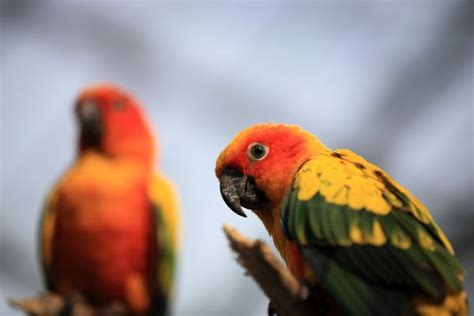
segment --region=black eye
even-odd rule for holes
[[[265,158],[268,155],[269,149],[268,147],[262,144],[257,143],[253,143],[248,146],[247,153],[248,157],[252,160],[261,160]]]
[[[119,99],[115,101],[114,100],[112,107],[116,110],[123,110],[125,106],[125,100],[123,99]]]

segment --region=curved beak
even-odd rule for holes
[[[98,106],[95,102],[91,101],[86,101],[78,105],[77,114],[79,122],[81,129],[81,147],[100,147],[102,141],[103,125],[101,112]]]
[[[241,216],[246,217],[246,213],[242,210],[242,206],[246,208],[257,209],[264,207],[268,201],[263,191],[258,189],[253,178],[244,175],[239,171],[235,169],[224,169],[219,178],[221,195],[226,204],[232,211]]]
[[[220,183],[220,189],[221,195],[223,199],[226,204],[232,211],[241,216],[246,217],[245,213],[242,209],[240,200],[240,196],[244,186],[245,186],[245,180],[243,175],[233,172],[229,170],[224,170],[219,179]]]

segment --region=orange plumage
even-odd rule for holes
[[[175,198],[169,185],[163,177],[153,173],[154,150],[152,134],[136,100],[120,88],[105,85],[87,88],[79,97],[75,108],[81,128],[78,158],[58,183],[49,197],[42,223],[41,244],[42,261],[46,279],[49,289],[64,294],[79,290],[93,304],[99,306],[115,301],[124,302],[135,316],[165,314],[167,300],[172,288],[172,275],[176,242],[176,219]],[[166,192],[166,196],[161,196],[158,192]]]

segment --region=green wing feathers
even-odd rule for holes
[[[155,223],[156,231],[155,229],[156,234],[157,250],[158,259],[156,268],[157,270],[157,277],[158,291],[156,299],[157,309],[160,315],[166,315],[168,311],[168,303],[172,294],[175,270],[175,253],[169,230],[166,224],[163,214],[163,211],[158,204],[152,204],[153,215]]]
[[[297,174],[292,190],[288,194],[283,210],[283,221],[286,234],[302,248],[306,259],[311,251],[328,259],[326,269],[332,272],[331,280],[321,282],[341,295],[341,285],[335,285],[341,274],[353,274],[352,281],[345,277],[347,286],[361,288],[360,282],[362,281],[388,288],[393,287],[406,288],[440,301],[449,293],[460,293],[463,289],[463,269],[453,254],[453,248],[444,234],[434,222],[427,209],[406,190],[401,187],[380,169],[351,152],[346,150],[321,155],[305,163]],[[364,300],[368,297],[362,289],[357,300]]]

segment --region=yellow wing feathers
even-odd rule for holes
[[[174,249],[179,249],[181,244],[180,235],[180,226],[181,220],[180,215],[178,198],[174,187],[170,181],[160,174],[156,174],[152,179],[149,186],[149,193],[152,201],[159,205],[162,212],[164,221],[169,230]]]
[[[357,167],[353,163],[328,155],[321,155],[307,162],[298,173],[296,178],[295,185],[299,188],[298,199],[303,200],[309,200],[318,192],[325,198],[327,202],[339,205],[347,205],[356,210],[364,208],[376,214],[383,215],[388,214],[391,209],[389,202],[382,195],[384,189],[383,184],[367,174],[363,169]]]
[[[335,205],[346,206],[356,211],[363,210],[382,217],[389,214],[394,210],[407,212],[415,218],[422,225],[428,225],[434,232],[449,252],[453,253],[453,248],[444,234],[434,222],[427,208],[407,190],[399,185],[382,170],[351,151],[344,149],[331,152],[324,152],[305,163],[297,173],[293,186],[298,189],[297,200],[306,201],[310,200],[319,193],[327,202]],[[354,220],[349,228],[349,236],[354,244],[362,244],[383,245],[388,239],[397,248],[406,249],[410,246],[412,238],[401,228],[395,226],[388,237],[377,220],[373,220],[372,224],[371,235],[365,237],[356,220]],[[418,243],[425,249],[434,249],[434,242],[430,234],[423,230],[419,230],[417,238]]]

